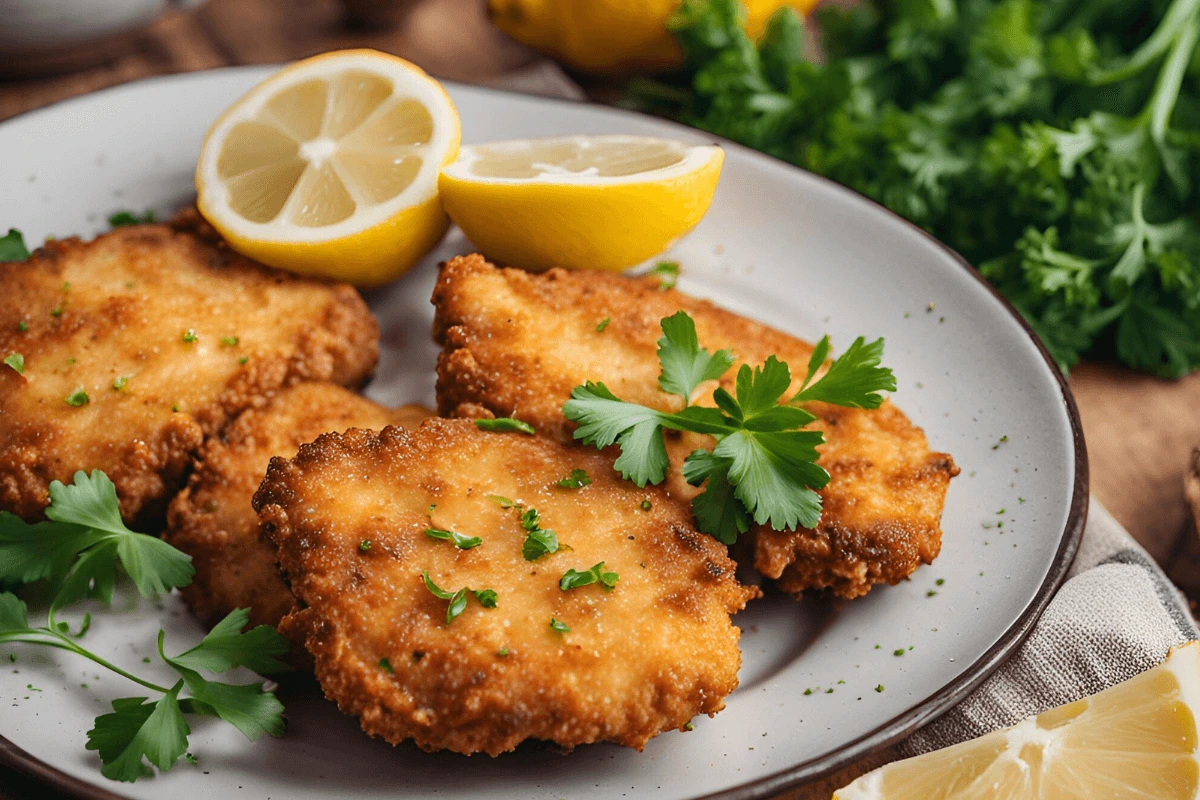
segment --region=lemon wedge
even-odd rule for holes
[[[1164,664],[1091,697],[1047,711],[1005,730],[938,751],[884,766],[835,793],[835,800],[1098,800],[1141,797],[1146,800],[1192,800],[1200,795],[1196,712],[1200,710],[1200,642],[1192,642],[1172,650]]]
[[[697,225],[710,206],[720,173],[724,152],[717,146],[695,146],[668,139],[617,135],[596,135],[508,141],[463,147],[457,161],[441,170],[439,188],[446,211],[478,249],[497,263],[540,271],[552,267],[619,270],[634,266],[664,251],[677,239]]]
[[[456,156],[462,132],[456,110],[441,85],[416,66],[400,58],[372,50],[350,50],[326,54],[292,64],[259,84],[225,111],[206,133],[195,175],[199,210],[236,250],[263,263],[302,274],[332,278],[366,286],[382,284],[410,269],[442,236],[449,224],[437,194],[437,171]]]
[[[662,71],[680,66],[684,58],[667,25],[671,16],[680,5],[680,0],[489,0],[488,7],[493,22],[508,35],[578,70],[599,74],[621,75],[633,71]],[[816,5],[816,0],[743,0],[745,30],[752,39],[758,39],[772,14],[786,5],[804,15]]]

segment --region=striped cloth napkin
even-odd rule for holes
[[[1152,559],[1094,498],[1079,552],[1065,582],[1025,642],[1003,666],[963,702],[904,741],[830,777],[784,795],[778,800],[828,800],[832,791],[884,763],[939,749],[1013,724],[1032,715],[1103,690],[1161,663],[1171,647],[1200,637],[1186,600]]]

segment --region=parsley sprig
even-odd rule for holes
[[[228,615],[196,646],[173,657],[164,652],[165,632],[160,630],[157,649],[161,660],[179,676],[172,686],[161,686],[124,670],[78,642],[90,627],[91,615],[86,613],[78,633],[56,617],[64,607],[88,597],[111,603],[118,561],[143,596],[159,595],[189,583],[194,572],[189,557],[156,538],[131,531],[122,523],[114,485],[101,470],[91,473],[77,472],[73,484],[51,483],[47,521],[30,525],[10,513],[0,512],[0,583],[13,586],[45,580],[54,592],[44,626],[31,625],[26,604],[12,592],[0,592],[0,644],[20,642],[72,652],[159,695],[155,700],[142,696],[113,700],[113,712],[99,716],[88,734],[87,749],[99,751],[102,774],[111,779],[131,782],[151,774],[148,764],[165,771],[187,753],[188,724],[185,715],[217,716],[233,725],[253,741],[265,734],[280,736],[284,728],[281,703],[261,684],[234,684],[213,680],[200,673],[223,673],[240,666],[265,674],[287,669],[278,659],[291,645],[272,628],[263,625],[243,633],[250,612],[241,608]]]
[[[712,394],[716,409],[691,405],[693,395],[702,383],[721,377],[735,361],[727,349],[711,353],[699,346],[692,318],[682,311],[661,321],[663,336],[657,344],[662,373],[658,382],[663,391],[683,397],[686,406],[679,412],[666,412],[620,400],[601,382],[589,382],[575,388],[563,409],[566,418],[578,424],[574,437],[601,450],[615,442],[622,450],[613,467],[641,487],[662,482],[669,464],[662,432],[664,428],[712,435],[717,441],[712,451],[696,450],[682,464],[685,480],[706,490],[691,503],[700,529],[729,544],[753,522],[771,525],[775,530],[816,527],[820,517],[821,497],[815,492],[827,484],[830,474],[818,464],[818,446],[825,442],[821,431],[803,429],[818,417],[798,404],[817,401],[843,406],[872,409],[883,403],[883,393],[897,389],[892,371],[881,366],[883,339],[868,344],[860,337],[820,375],[832,347],[827,336],[815,347],[798,393],[785,399],[793,378],[789,366],[772,355],[759,367],[742,366],[737,373],[733,395],[719,386]]]

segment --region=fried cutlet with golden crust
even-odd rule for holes
[[[250,504],[273,456],[291,458],[302,444],[313,440],[323,433],[358,428],[379,430],[390,424],[413,428],[431,413],[414,405],[390,410],[334,383],[316,382],[298,384],[280,391],[263,407],[244,411],[218,436],[206,439],[186,486],[169,504],[164,540],[192,557],[196,577],[180,591],[194,614],[210,627],[236,608],[250,608],[250,625],[275,625],[296,606],[294,596],[278,573],[276,547],[260,536],[259,518]]]
[[[184,471],[205,436],[213,434],[240,411],[262,405],[279,388],[302,381],[325,380],[347,385],[359,385],[373,371],[378,352],[378,328],[362,299],[351,286],[303,279],[261,266],[229,250],[192,211],[169,225],[151,224],[122,227],[87,242],[74,238],[49,242],[26,261],[0,265],[0,353],[21,353],[25,372],[0,366],[0,508],[32,521],[41,518],[51,480],[70,481],[77,470],[104,470],[115,483],[124,520],[142,526],[160,520],[168,498],[179,488]]]
[[[656,486],[640,490],[617,476],[607,455],[525,434],[482,432],[469,420],[430,419],[411,432],[396,428],[322,435],[291,460],[273,459],[254,501],[267,533],[278,544],[280,565],[303,609],[285,617],[281,630],[307,646],[325,694],[345,712],[360,717],[365,731],[394,743],[410,738],[423,749],[498,755],[528,739],[547,740],[565,748],[605,740],[641,749],[653,735],[685,726],[694,715],[718,713],[737,684],[739,631],[729,620],[758,590],[738,584],[726,548],[692,528],[690,510]],[[533,561],[523,558],[522,508],[503,508],[492,496],[507,498],[539,513],[539,527],[556,531],[562,547]],[[494,609],[468,593],[465,611],[447,623],[448,603],[426,588],[423,572],[442,590],[494,590]],[[598,583],[563,591],[559,581],[568,570],[586,571],[600,562],[620,577],[610,591]],[[431,527],[483,540],[469,550],[425,534]],[[556,483],[575,469],[584,469],[593,482],[581,488],[561,488]],[[552,618],[570,630],[552,630]]]
[[[672,289],[664,292],[655,278],[631,278],[606,272],[552,270],[538,275],[493,266],[478,255],[455,258],[443,267],[432,298],[436,308],[434,338],[445,347],[438,361],[437,402],[442,415],[517,417],[563,442],[571,442],[573,426],[560,411],[572,389],[588,380],[603,382],[621,399],[665,410],[678,410],[683,401],[660,390],[656,342],[661,337],[660,320],[682,309],[693,317],[701,344],[710,350],[730,348],[739,360],[720,381],[731,392],[739,364],[759,365],[771,354],[793,365],[794,393],[813,349],[808,343]],[[816,402],[806,407],[820,418],[812,425],[826,435],[820,461],[832,478],[822,493],[824,508],[819,528],[780,532],[758,525],[754,543],[756,568],[789,593],[828,588],[841,598],[863,596],[876,583],[895,584],[938,555],[941,540],[940,517],[949,480],[959,472],[950,455],[930,451],[924,433],[888,401],[876,410],[849,409]],[[676,497],[690,498],[698,491],[684,482],[678,468],[688,453],[713,441],[707,436],[667,433],[672,466],[665,484]],[[711,390],[697,393],[710,403]]]

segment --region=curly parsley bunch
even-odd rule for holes
[[[817,64],[802,55],[803,22],[790,10],[778,13],[757,45],[741,33],[737,0],[685,0],[670,24],[687,57],[685,70],[669,82],[631,84],[631,101],[837,180],[908,218],[962,253],[1024,313],[1065,371],[1084,357],[1112,358],[1164,377],[1180,377],[1200,367],[1200,220],[1197,216],[1200,160],[1200,0],[866,0],[850,9],[827,8],[817,20],[827,64]]]

